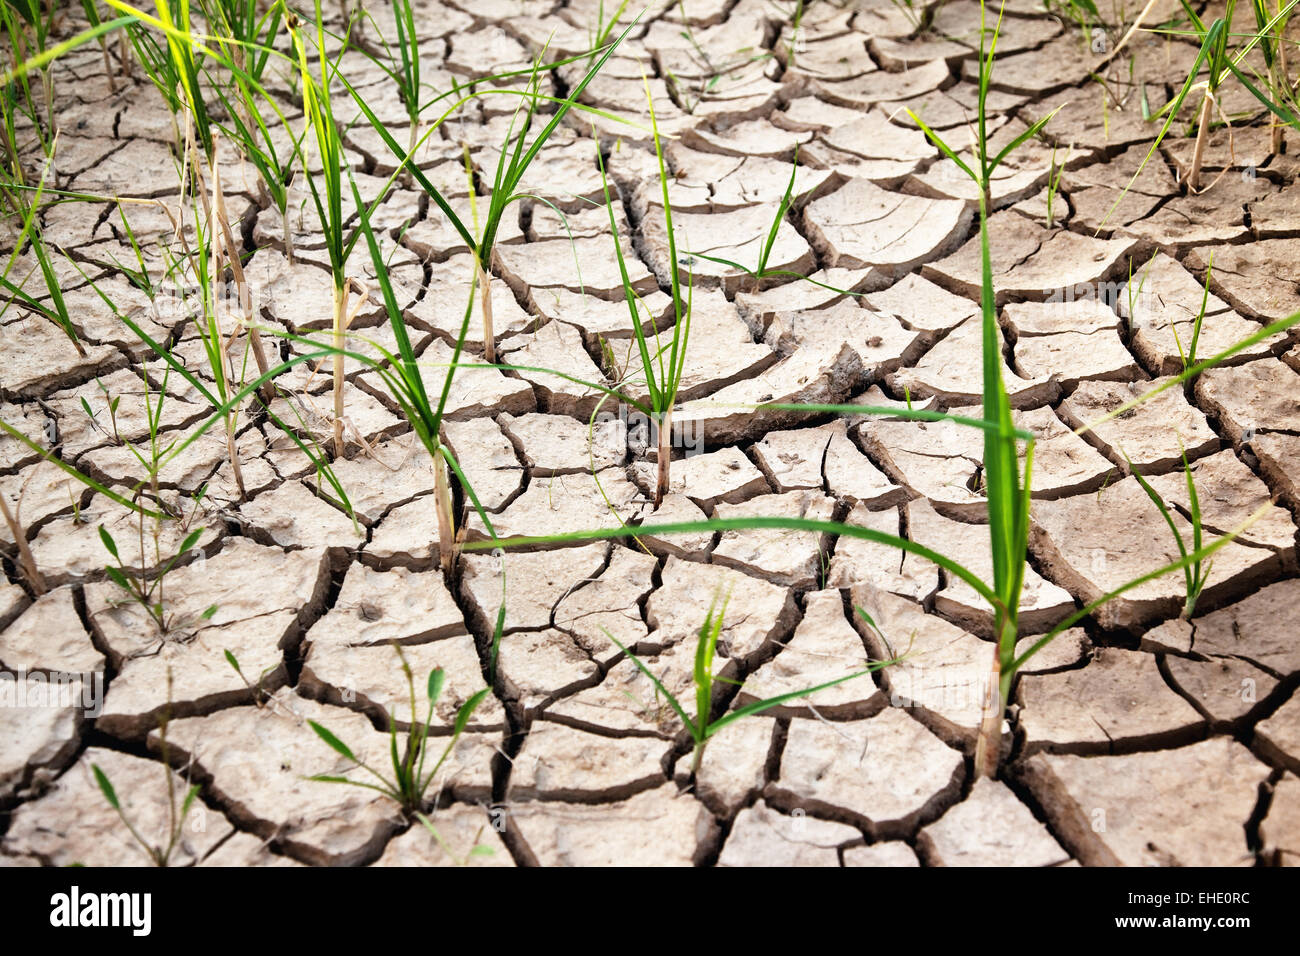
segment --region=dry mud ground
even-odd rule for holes
[[[1294,863],[1300,850],[1300,604],[1295,523],[1300,436],[1300,347],[1279,335],[1082,439],[1070,430],[1176,371],[1214,257],[1201,356],[1299,308],[1300,188],[1292,155],[1270,156],[1264,120],[1243,94],[1225,93],[1235,132],[1210,142],[1204,195],[1187,195],[1175,179],[1192,150],[1178,126],[1108,222],[1101,222],[1154,137],[1137,104],[1143,88],[1156,109],[1184,77],[1196,51],[1188,42],[1144,36],[1102,74],[1076,30],[1018,0],[1007,7],[991,101],[998,142],[1062,103],[1046,133],[1067,165],[1047,223],[1051,144],[1035,140],[1015,154],[994,186],[993,248],[1009,389],[1021,423],[1039,435],[1025,632],[1041,633],[1073,607],[1176,556],[1172,535],[1127,470],[1125,454],[1185,517],[1179,443],[1192,462],[1208,529],[1221,533],[1273,500],[1241,540],[1220,552],[1194,621],[1180,624],[1181,575],[1143,585],[1061,638],[1027,667],[1014,693],[1008,758],[997,781],[974,782],[971,759],[990,618],[976,594],[927,563],[855,540],[765,530],[509,553],[506,633],[491,690],[441,778],[435,824],[457,855],[479,842],[496,850],[474,864],[1214,864]],[[458,374],[445,433],[501,534],[548,534],[633,520],[762,514],[829,516],[904,534],[988,573],[975,432],[895,420],[830,420],[736,408],[765,400],[902,402],[953,410],[979,401],[978,264],[973,191],[900,112],[909,105],[956,143],[968,143],[977,4],[952,1],[921,39],[887,1],[810,5],[792,58],[788,9],[758,0],[689,0],[690,43],[677,5],[655,5],[584,99],[644,125],[643,68],[669,145],[674,209],[686,248],[752,264],[798,149],[800,201],[781,227],[770,263],[867,294],[845,298],[803,282],[754,291],[731,271],[699,259],[682,415],[703,450],[674,464],[674,492],[653,516],[645,449],[615,420],[586,435],[598,395],[552,375],[476,370]],[[90,764],[104,768],[142,832],[156,834],[168,807],[156,726],[172,692],[168,745],[176,773],[202,788],[175,861],[210,865],[449,864],[453,858],[376,793],[303,779],[349,769],[307,726],[318,719],[366,758],[385,763],[388,710],[408,716],[393,639],[420,675],[439,665],[449,674],[437,728],[488,678],[488,639],[502,592],[498,558],[463,555],[449,579],[438,570],[431,470],[372,370],[348,369],[346,457],[334,464],[356,508],[360,531],[324,496],[309,462],[265,416],[246,415],[238,438],[248,496],[237,495],[221,438],[205,437],[163,471],[163,490],[206,530],[165,584],[174,630],[164,640],[106,579],[97,525],[110,526],[128,564],[142,562],[132,517],[8,439],[0,443],[0,486],[20,515],[49,592],[34,599],[7,556],[0,594],[0,661],[9,672],[65,671],[105,684],[102,709],[0,707],[0,860],[8,864],[131,864],[143,859],[94,785]],[[575,111],[524,181],[569,218],[532,199],[507,218],[493,271],[502,361],[612,379],[632,357],[612,245],[590,135],[593,121],[604,138],[633,279],[668,328],[667,252],[646,131]],[[3,325],[2,416],[112,488],[129,489],[141,472],[124,443],[145,437],[142,347],[68,265],[64,288],[88,354],[80,358],[56,328],[10,308]],[[175,200],[168,115],[142,81],[110,94],[99,49],[86,48],[58,64],[58,186],[87,193]],[[695,631],[719,588],[731,594],[723,632],[731,706],[839,676],[888,651],[851,609],[864,606],[907,663],[731,726],[710,745],[693,792],[679,790],[689,762],[675,717],[604,633],[635,647],[674,692],[687,690]],[[546,35],[556,56],[585,50],[596,4],[497,0],[418,6],[427,81],[437,88],[526,63]],[[266,327],[302,333],[329,326],[326,257],[300,182],[291,223],[300,263],[287,266],[280,223],[227,143],[222,174]],[[463,308],[469,258],[424,196],[396,187],[378,211],[398,288],[436,385]],[[195,329],[150,306],[115,267],[134,260],[117,207],[92,201],[49,209],[46,236],[198,368]],[[479,98],[431,138],[419,161],[465,210],[464,147],[487,182],[515,100]],[[279,416],[327,434],[328,380],[298,368],[282,376]],[[349,51],[343,68],[405,143],[404,110],[374,64]],[[346,138],[361,187],[376,196],[393,161],[363,120]],[[163,427],[174,438],[207,415],[199,397],[172,376]],[[155,205],[127,207],[147,259],[157,268],[170,225]],[[373,296],[356,326],[381,344],[393,341]],[[223,658],[228,649],[270,698],[262,704]],[[545,79],[559,93],[578,78],[568,66]],[[1147,276],[1129,308],[1129,269]],[[115,429],[106,424],[108,395],[121,397]],[[353,273],[375,284],[361,255]]]

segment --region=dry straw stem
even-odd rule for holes
[[[445,575],[451,574],[457,553],[453,506],[446,465],[440,456],[434,458],[435,482],[435,501],[439,538],[440,565]]]
[[[38,596],[47,592],[47,586],[31,551],[17,513],[20,504],[15,504],[15,510],[11,512],[5,495],[0,494],[0,512],[17,547],[19,568],[34,593]]]
[[[1128,43],[1134,34],[1139,30],[1146,19],[1159,1],[1160,0],[1149,0],[1139,13],[1132,25],[1112,51],[1111,56],[1117,55]]]
[[[1167,114],[1163,124],[1138,168],[1098,225],[1099,234],[1159,148],[1191,91],[1204,84],[1206,88],[1206,100],[1202,102],[1198,116],[1198,135],[1193,164],[1194,176],[1189,173],[1188,186],[1193,191],[1198,190],[1200,167],[1197,156],[1203,157],[1204,138],[1208,133],[1210,114],[1218,87],[1230,73],[1273,114],[1295,128],[1300,129],[1300,120],[1282,99],[1293,102],[1293,90],[1284,83],[1286,95],[1271,97],[1261,91],[1242,73],[1241,66],[1257,44],[1268,53],[1270,32],[1286,22],[1296,4],[1296,0],[1290,0],[1271,17],[1257,10],[1257,20],[1261,22],[1260,30],[1231,55],[1227,48],[1235,0],[1229,0],[1223,17],[1216,19],[1208,26],[1184,0],[1180,0],[1191,20],[1200,43],[1198,53],[1181,88],[1156,116]],[[1152,0],[1129,32],[1137,29],[1154,4]],[[1209,77],[1198,84],[1197,76],[1203,64],[1208,65]]]
[[[1213,118],[1213,106],[1216,95],[1207,87],[1198,116],[1197,125],[1198,132],[1194,148],[1192,162],[1186,180],[1190,191],[1195,192],[1200,191],[1200,177],[1204,156],[1204,152],[1208,138],[1208,130]]]
[[[222,252],[238,293],[242,312],[242,319],[239,326],[232,333],[232,338],[236,337],[241,329],[247,332],[259,375],[264,375],[270,370],[262,340],[253,315],[252,291],[249,287],[242,266],[239,248],[230,225],[230,218],[225,204],[219,164],[215,161],[212,167],[213,179],[212,199],[209,204],[205,198],[205,210],[212,224],[214,252],[214,271],[220,271]],[[269,402],[273,394],[273,388],[268,382],[261,391],[263,399]],[[214,135],[214,158],[219,152],[219,144]]]
[[[187,122],[187,158],[190,168],[182,171],[182,190],[192,177],[194,193],[202,203],[202,221],[207,226],[201,226],[196,213],[196,249],[191,250],[185,233],[183,212],[176,224],[176,238],[185,251],[200,290],[200,303],[203,313],[199,328],[212,372],[222,399],[228,396],[233,368],[229,355],[231,346],[241,330],[242,322],[227,337],[222,329],[221,316],[224,297],[219,296],[224,272],[222,258],[238,262],[238,251],[233,245],[228,222],[218,222],[224,203],[221,193],[219,168],[216,163],[217,141],[213,136],[212,164],[213,182],[210,198],[193,135],[193,125]],[[236,441],[238,409],[226,417],[227,453],[241,498],[246,494]],[[268,370],[259,339],[252,349],[262,375]],[[247,288],[240,284],[240,299],[247,301]],[[244,306],[251,311],[251,302]]]
[[[1227,0],[1223,19],[1214,21],[1216,25],[1223,24],[1222,28],[1211,34],[1195,11],[1186,0],[1179,0],[1202,42],[1202,51],[1208,51],[1208,75],[1204,82],[1205,90],[1197,121],[1197,133],[1191,165],[1186,180],[1190,192],[1199,192],[1201,188],[1200,178],[1209,131],[1218,97],[1219,86],[1229,73],[1227,66],[1229,60],[1227,46],[1231,33],[1231,26],[1237,0]]]
[[[344,399],[344,345],[349,329],[368,297],[368,289],[365,284],[349,276],[345,281],[341,294],[336,289],[336,317],[332,331],[331,341],[335,350],[332,364],[333,438],[336,456],[342,456],[344,448],[343,436],[345,420]],[[357,297],[356,304],[349,310],[349,299],[354,292]]]

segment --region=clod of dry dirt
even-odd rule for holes
[[[1027,807],[1001,782],[981,777],[976,783],[967,799],[918,833],[918,844],[932,864],[947,866],[1051,866],[1066,863],[1071,858],[1052,837],[1045,826],[1034,819]]]
[[[1034,755],[1017,772],[1042,806],[1049,823],[1083,865],[1235,866],[1253,864],[1254,858],[1246,842],[1246,825],[1256,804],[1258,787],[1269,776],[1270,769],[1230,738],[1219,737],[1179,748],[1118,756]]]

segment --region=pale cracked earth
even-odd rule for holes
[[[1028,665],[1015,691],[999,779],[974,782],[975,683],[990,661],[989,616],[975,593],[925,562],[858,541],[767,530],[509,553],[506,631],[491,681],[487,648],[502,589],[496,557],[463,555],[449,579],[438,570],[431,469],[374,372],[351,366],[346,383],[348,454],[334,465],[356,508],[355,528],[290,439],[250,409],[238,439],[248,497],[236,494],[222,438],[200,440],[161,474],[164,494],[197,514],[204,535],[167,580],[168,607],[184,625],[163,640],[106,578],[97,525],[111,528],[129,565],[142,562],[131,516],[9,439],[0,441],[0,487],[20,516],[49,592],[35,599],[15,571],[10,537],[0,598],[0,661],[8,672],[73,671],[105,682],[103,709],[0,707],[0,860],[8,864],[132,864],[143,859],[94,785],[90,764],[104,768],[141,831],[155,834],[168,807],[156,727],[172,693],[168,741],[175,774],[201,786],[176,862],[212,865],[451,864],[452,857],[374,792],[305,780],[350,768],[307,727],[318,719],[365,757],[385,761],[388,716],[408,717],[393,640],[420,676],[438,665],[449,675],[436,733],[485,681],[492,687],[438,784],[437,827],[457,855],[486,843],[477,864],[1246,865],[1300,860],[1300,603],[1295,516],[1300,505],[1300,339],[1277,336],[1086,437],[1071,430],[1175,372],[1214,256],[1202,356],[1299,307],[1300,191],[1293,157],[1267,157],[1267,134],[1244,94],[1225,92],[1227,110],[1254,115],[1209,144],[1206,193],[1189,197],[1176,183],[1191,143],[1171,137],[1103,227],[1101,223],[1153,138],[1137,107],[1139,85],[1158,108],[1195,58],[1190,43],[1140,37],[1128,59],[1103,67],[1110,95],[1087,77],[1098,59],[1033,0],[1009,2],[990,101],[997,143],[1062,104],[1046,133],[1068,165],[1048,225],[1049,142],[1020,148],[996,180],[991,228],[1009,388],[1020,424],[1039,435],[1024,632],[1042,633],[1074,607],[1177,555],[1172,535],[1128,471],[1130,458],[1187,521],[1179,443],[1192,461],[1208,528],[1222,533],[1264,504],[1264,516],[1218,556],[1195,619],[1180,623],[1181,575],[1147,583],[1069,632]],[[755,290],[733,272],[699,258],[682,418],[701,427],[705,452],[674,464],[674,491],[653,515],[646,450],[614,422],[586,437],[597,394],[552,375],[476,370],[457,375],[445,434],[501,534],[555,532],[634,521],[763,514],[826,516],[907,535],[989,574],[976,433],[955,426],[744,411],[758,401],[903,402],[954,411],[979,402],[978,261],[973,191],[901,112],[910,106],[957,144],[968,143],[977,4],[953,0],[921,39],[887,0],[810,5],[792,55],[788,5],[749,0],[689,0],[690,43],[677,4],[656,3],[584,97],[590,105],[648,124],[641,74],[647,71],[673,177],[670,192],[684,249],[753,263],[798,151],[800,200],[780,228],[769,264],[866,294],[847,298],[803,282]],[[593,121],[606,149],[633,281],[668,328],[667,254],[648,134],[574,111],[523,182],[566,214],[573,241],[553,209],[532,199],[507,218],[493,265],[502,361],[612,380],[628,363],[631,337],[592,148]],[[119,492],[141,477],[127,443],[145,438],[141,346],[68,265],[65,292],[88,354],[79,357],[58,329],[11,308],[3,321],[2,418]],[[108,89],[98,48],[60,61],[58,186],[86,193],[174,200],[169,119],[152,88]],[[437,89],[526,63],[548,35],[553,58],[586,50],[596,0],[445,0],[416,6],[428,79]],[[849,673],[889,649],[851,610],[863,605],[907,663],[728,727],[711,743],[694,789],[683,789],[689,759],[679,722],[605,633],[636,649],[675,693],[688,688],[694,632],[718,590],[728,591],[724,709]],[[280,223],[227,143],[222,174],[267,328],[301,332],[329,326],[326,257],[300,182],[292,221],[300,264],[286,265]],[[462,312],[470,260],[424,196],[398,186],[378,209],[396,284],[435,386]],[[115,269],[133,257],[116,205],[79,202],[47,211],[46,235],[194,367],[201,353],[193,325],[163,317]],[[418,161],[462,210],[469,206],[463,151],[487,182],[515,100],[481,98],[429,140]],[[279,417],[317,428],[330,408],[327,377],[298,368],[280,378]],[[346,134],[360,187],[376,196],[394,162],[363,120]],[[353,51],[343,68],[405,143],[404,110],[380,71]],[[206,407],[173,375],[162,427],[173,438],[203,420]],[[155,265],[170,225],[157,206],[130,206],[131,225]],[[374,296],[356,322],[376,343],[393,342]],[[1123,286],[1157,253],[1131,316]],[[270,698],[262,702],[224,660],[228,649]],[[545,79],[562,94],[579,74],[564,66]],[[105,422],[108,395],[120,396],[116,438]]]

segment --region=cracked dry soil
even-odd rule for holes
[[[505,630],[494,674],[488,652],[503,586],[497,557],[463,553],[448,577],[439,568],[432,468],[374,371],[346,368],[347,452],[334,465],[357,513],[354,526],[294,444],[265,414],[244,416],[237,439],[247,495],[237,493],[223,437],[205,436],[161,472],[161,486],[205,531],[167,579],[168,608],[185,624],[166,637],[106,579],[98,525],[110,527],[129,567],[145,567],[132,517],[14,441],[0,437],[0,485],[50,589],[39,597],[23,584],[8,530],[0,595],[0,665],[9,673],[73,672],[104,691],[102,707],[0,707],[0,864],[140,863],[141,857],[90,775],[103,767],[142,833],[165,826],[167,772],[200,793],[174,862],[210,865],[451,865],[454,857],[375,792],[305,780],[351,767],[309,729],[314,719],[382,765],[390,717],[409,718],[394,640],[419,676],[438,666],[448,675],[434,733],[486,682],[490,689],[440,777],[434,823],[456,853],[489,846],[473,865],[1274,865],[1300,862],[1300,610],[1296,515],[1300,512],[1300,338],[1280,334],[1081,438],[1072,430],[1176,374],[1213,255],[1202,355],[1299,309],[1300,187],[1292,154],[1271,155],[1259,109],[1206,153],[1207,192],[1190,197],[1177,183],[1191,144],[1171,136],[1099,232],[1154,135],[1135,107],[1138,83],[1157,108],[1181,82],[1196,48],[1184,39],[1136,38],[1133,66],[1107,74],[1121,98],[1102,98],[1080,35],[1029,0],[1008,3],[990,101],[996,145],[1060,105],[1044,137],[1016,152],[993,184],[992,244],[1007,386],[1019,425],[1037,434],[1032,535],[1022,618],[1026,640],[1117,584],[1177,557],[1173,536],[1127,469],[1140,468],[1189,528],[1181,449],[1194,470],[1207,529],[1222,534],[1262,507],[1264,516],[1218,555],[1194,619],[1181,622],[1182,576],[1149,581],[1060,637],[1021,672],[1009,716],[1010,753],[997,779],[974,779],[972,756],[992,621],[977,593],[925,561],[862,541],[775,530],[655,536],[654,522],[748,515],[818,516],[902,534],[990,574],[977,432],[943,423],[820,417],[741,405],[769,401],[895,403],[960,412],[981,401],[977,197],[902,111],[909,106],[959,144],[974,103],[976,3],[950,1],[921,37],[888,0],[809,4],[795,42],[786,5],[759,0],[655,3],[583,97],[588,105],[648,124],[641,70],[647,71],[672,175],[669,193],[684,248],[752,263],[798,154],[800,197],[778,230],[768,267],[798,271],[857,296],[798,282],[756,288],[732,269],[696,259],[694,312],[680,412],[702,445],[674,464],[672,489],[656,512],[645,441],[616,420],[587,432],[599,393],[547,373],[464,368],[455,377],[444,434],[500,534],[541,535],[643,521],[640,540],[508,553]],[[606,152],[630,276],[658,330],[671,328],[668,252],[648,133],[574,111],[526,176],[530,198],[506,216],[494,262],[493,307],[501,361],[611,383],[631,356],[632,336],[589,135],[594,121]],[[115,268],[134,256],[116,204],[84,201],[50,208],[44,230],[75,262],[62,276],[84,357],[50,323],[11,307],[0,326],[2,418],[110,488],[130,489],[141,470],[126,444],[147,439],[144,374],[156,392],[162,370],[87,286],[83,273],[114,291],[194,369],[202,366],[194,326],[156,313]],[[57,61],[60,189],[172,201],[169,115],[140,77],[109,92],[100,51],[87,46]],[[527,64],[547,36],[553,58],[585,51],[595,0],[426,0],[415,7],[426,71],[437,86]],[[431,388],[441,386],[472,264],[464,246],[424,196],[397,184],[374,213]],[[265,328],[311,336],[330,324],[327,260],[303,185],[294,186],[296,264],[286,261],[279,218],[228,143],[221,170]],[[635,649],[674,694],[689,690],[695,633],[718,590],[728,592],[721,710],[844,675],[908,642],[906,663],[731,725],[710,744],[693,789],[681,723],[609,637]],[[460,209],[469,209],[464,157],[488,184],[512,110],[491,97],[473,100],[423,146],[417,161]],[[326,439],[332,407],[327,372],[284,372],[276,416]],[[347,130],[346,153],[367,198],[379,195],[394,160],[363,120]],[[404,143],[404,108],[375,64],[349,50],[342,67]],[[205,418],[203,401],[173,375],[161,428],[175,438]],[[128,213],[146,258],[157,263],[170,226],[155,206],[131,205]],[[360,348],[393,343],[374,284],[356,319]],[[1047,190],[1055,146],[1072,146],[1049,221]],[[572,63],[545,78],[560,93],[582,74]],[[272,79],[291,124],[302,119],[282,77]],[[1150,261],[1134,308],[1124,287]],[[485,532],[456,489],[471,539]],[[105,421],[108,396],[121,396],[113,429]],[[165,769],[157,724],[169,712]],[[477,315],[467,346],[481,356]],[[879,634],[852,612],[868,606]]]

